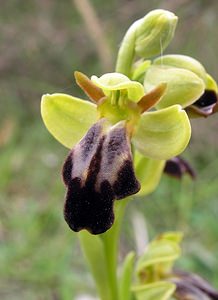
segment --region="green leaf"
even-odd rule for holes
[[[51,134],[62,144],[68,148],[72,148],[85,134],[88,130],[97,120],[97,112],[95,104],[91,103],[69,95],[56,93],[49,95],[50,94],[43,95],[41,103],[41,114],[46,127]]]
[[[168,107],[172,105],[179,104],[183,107],[185,107],[191,104],[199,98],[203,94],[205,87],[204,81],[198,76],[194,73],[190,71],[185,69],[166,66],[152,65],[147,71],[145,77],[144,86],[146,91],[149,91],[159,84],[163,82],[167,83],[167,88],[165,93],[161,99],[156,106],[158,108],[163,108]]]
[[[133,270],[134,264],[135,254],[134,252],[130,252],[126,257],[122,267],[122,271],[119,283],[119,300],[130,300],[131,298],[131,283],[133,274]]]
[[[175,286],[173,283],[162,281],[161,281],[153,283],[139,286],[137,286],[132,289],[135,295],[137,300],[166,300],[170,299],[170,298],[174,292],[176,287]]]
[[[190,139],[191,133],[191,129],[189,120],[187,115],[185,111],[181,109],[181,105],[175,105],[168,108],[153,112],[146,112],[142,114],[137,126],[136,130],[132,139],[133,143],[138,151],[142,154],[146,156],[154,159],[165,160],[175,156],[181,153],[186,147]]]
[[[89,232],[85,231],[80,231],[78,234],[81,246],[82,249],[86,260],[95,281],[98,292],[101,300],[110,300],[111,298],[111,291],[109,285],[109,280],[107,270],[107,264],[104,250],[104,246],[100,236],[95,235],[91,235]]]
[[[142,155],[137,151],[135,151],[134,156],[135,170],[137,179],[140,181],[141,187],[140,191],[137,194],[137,196],[143,196],[148,194],[154,191],[159,183],[165,164],[165,160],[156,160],[149,158],[146,157]]]

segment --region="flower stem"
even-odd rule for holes
[[[115,203],[115,222],[112,228],[104,234],[102,235],[102,239],[104,247],[108,275],[109,283],[111,294],[111,300],[119,299],[118,298],[118,293],[117,272],[118,248],[118,244],[119,240],[121,224],[122,224],[123,217],[128,200],[126,198],[125,200],[117,201]]]
[[[83,252],[86,261],[95,282],[96,288],[99,296],[101,300],[112,300],[112,296],[111,289],[109,283],[109,279],[107,269],[107,264],[104,252],[104,246],[100,237],[101,236],[94,236],[90,234],[90,233],[84,230],[80,232],[79,233],[79,237],[81,248]]]

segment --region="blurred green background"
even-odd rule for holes
[[[178,15],[179,21],[175,37],[165,53],[179,53],[192,56],[201,61],[213,77],[218,79],[217,55],[218,51],[218,1],[206,0],[131,1],[131,0],[112,1],[90,0],[105,38],[100,37],[96,44],[96,35],[91,33],[74,1],[42,0],[1,0],[0,25],[0,155],[0,299],[45,300],[61,300],[76,299],[77,294],[94,292],[93,283],[84,263],[75,234],[69,230],[63,219],[62,213],[65,190],[60,177],[60,170],[64,159],[68,151],[51,137],[43,125],[40,114],[40,98],[43,93],[62,92],[82,96],[73,79],[73,70],[80,70],[90,75],[94,74],[99,75],[106,71],[113,71],[116,54],[123,35],[132,22],[152,9],[163,8],[171,10]],[[158,189],[151,195],[144,199],[138,199],[129,205],[123,228],[120,259],[130,249],[134,248],[133,211],[140,210],[144,214],[150,238],[165,230],[182,230],[186,233],[183,245],[183,256],[178,265],[186,270],[198,272],[218,287],[218,156],[217,114],[207,119],[193,121],[193,135],[190,145],[184,154],[190,161],[199,174],[195,182],[186,177],[181,183],[164,175]],[[83,8],[87,21],[93,25],[89,11]],[[142,243],[145,237],[141,236]]]

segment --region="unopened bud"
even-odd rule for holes
[[[166,10],[158,9],[150,12],[143,18],[134,23],[133,26],[135,26],[136,31],[135,50],[137,55],[144,58],[147,58],[159,55],[169,44],[173,38],[178,19],[176,15]]]

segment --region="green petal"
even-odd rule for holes
[[[132,140],[134,145],[140,153],[148,157],[155,159],[165,160],[177,155],[181,153],[186,147],[190,139],[191,133],[191,129],[189,120],[187,115],[185,111],[181,109],[181,105],[175,105],[168,108],[163,109],[159,111],[151,112],[146,112],[142,114],[137,126],[135,133]]]
[[[176,288],[174,284],[169,282],[162,281],[158,281],[158,282],[148,284],[139,286],[133,287],[133,291],[135,295],[137,300],[166,300],[170,299],[172,295]]]
[[[141,189],[140,190],[137,194],[137,196],[143,196],[148,194],[154,191],[159,183],[165,164],[165,160],[156,160],[149,158],[146,157],[142,155],[137,151],[135,151],[134,156],[135,168],[136,176],[139,181],[141,185]]]
[[[204,81],[198,76],[194,73],[190,71],[185,69],[165,66],[152,65],[146,73],[144,84],[146,92],[150,90],[159,84],[163,82],[167,83],[167,87],[166,91],[161,100],[157,103],[156,107],[161,108],[168,107],[175,104],[180,104],[183,108],[191,104],[199,98],[203,94],[205,87]]]
[[[91,79],[94,83],[97,86],[101,88],[106,95],[109,95],[110,91],[127,90],[128,96],[129,99],[135,102],[139,101],[140,99],[144,94],[144,90],[143,85],[136,81],[131,81],[128,77],[120,73],[108,73],[103,75],[99,78],[96,76],[92,76]]]
[[[68,148],[72,148],[84,135],[87,131],[97,120],[97,110],[95,104],[93,104],[72,96],[64,94],[57,94],[48,95],[50,94],[43,95],[41,103],[41,114],[46,127],[51,134],[62,144]]]

